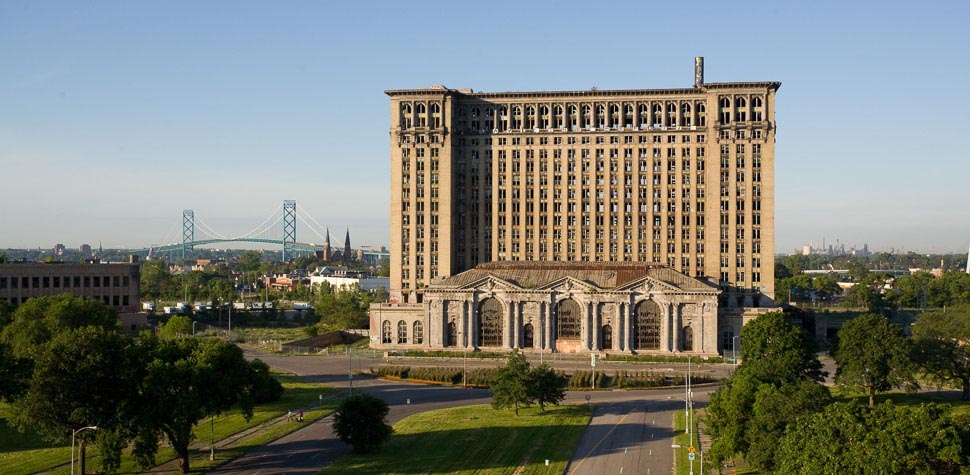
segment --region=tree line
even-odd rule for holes
[[[162,439],[175,448],[183,474],[189,472],[189,446],[193,439],[192,428],[201,419],[239,408],[247,419],[252,416],[254,404],[280,399],[284,388],[270,374],[268,365],[258,360],[249,363],[238,346],[215,339],[163,338],[147,332],[132,338],[121,331],[115,311],[100,302],[64,295],[31,299],[15,308],[0,303],[0,399],[10,402],[11,423],[21,431],[32,430],[51,443],[67,443],[76,429],[95,425],[98,430],[79,432],[81,473],[84,473],[85,447],[90,441],[99,448],[101,472],[113,473],[120,467],[122,450],[130,446],[136,462],[143,469],[152,468]]]
[[[963,400],[970,400],[970,304],[960,307],[923,314],[912,326],[912,337],[905,336],[903,328],[876,314],[866,314],[844,323],[831,354],[836,364],[835,382],[845,393],[860,392],[867,396],[868,404],[834,397],[825,385],[814,340],[779,312],[765,314],[744,326],[741,333],[741,364],[713,395],[708,410],[707,423],[713,439],[711,453],[715,462],[741,457],[763,473],[806,474],[829,473],[870,473],[957,474],[970,463],[970,419],[954,414],[949,405],[928,403],[917,406],[895,406],[890,400],[876,405],[877,393],[900,388],[915,390],[921,381],[945,383],[961,388]]]

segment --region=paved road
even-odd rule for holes
[[[567,473],[572,474],[667,474],[673,462],[671,425],[673,412],[683,407],[681,390],[661,390],[657,391],[607,391],[591,392],[569,391],[565,403],[583,403],[588,393],[597,409],[571,460]],[[349,448],[333,435],[331,418],[325,418],[224,465],[211,473],[239,475],[296,474],[314,474],[322,467],[349,452]],[[491,402],[488,390],[418,385],[355,376],[354,390],[362,390],[386,400],[390,407],[388,421],[392,424],[410,415],[430,410]],[[340,388],[348,388],[349,358],[272,355],[246,350],[247,358],[260,358],[271,366],[296,374],[307,381],[323,383]],[[354,358],[355,372],[379,364],[380,360],[360,359]],[[706,401],[706,393],[695,390],[695,401]]]
[[[646,475],[670,474],[672,469],[674,451],[671,447],[674,434],[672,427],[673,413],[684,409],[681,390],[660,390],[655,391],[615,391],[607,393],[592,393],[592,400],[597,406],[589,426],[580,441],[566,470],[567,475],[633,474]],[[694,390],[695,408],[705,406],[710,388]]]
[[[350,451],[350,447],[337,439],[332,430],[332,419],[328,417],[320,420],[228,463],[210,473],[258,475],[277,474],[282,475],[315,474],[324,466]],[[386,400],[390,407],[388,422],[392,424],[410,415],[431,410],[474,404],[484,404],[490,402],[490,393],[486,390],[431,386],[390,382],[369,378],[354,380],[354,391],[361,390]],[[262,354],[247,350],[246,357],[258,357],[270,365],[296,374],[308,381],[325,383],[332,386],[346,388],[350,385],[347,376],[347,360],[321,357],[291,357]]]

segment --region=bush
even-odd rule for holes
[[[368,452],[378,449],[390,436],[394,429],[384,421],[389,411],[387,403],[383,400],[365,393],[358,393],[341,401],[334,415],[333,427],[335,432],[342,441],[352,446],[355,452]]]

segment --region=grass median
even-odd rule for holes
[[[267,423],[291,410],[295,412],[316,405],[321,395],[325,398],[338,390],[313,383],[302,382],[291,376],[276,374],[286,390],[279,401],[256,406],[252,417],[248,422],[237,409],[215,417],[212,424],[208,418],[199,422],[193,429],[194,439],[191,462],[193,469],[209,467],[240,455],[257,446],[280,437],[332,412],[334,403],[327,403],[304,414],[305,418],[303,423],[278,424],[263,428],[228,448],[217,449],[217,459],[214,464],[208,461],[208,441],[213,438],[217,443],[237,434]],[[0,404],[0,473],[7,475],[26,475],[46,471],[56,474],[70,473],[71,445],[51,445],[32,432],[20,433],[7,422],[7,406]],[[130,454],[125,452],[119,473],[135,473],[140,472]],[[177,457],[169,446],[161,446],[156,456],[157,463],[162,464]],[[97,449],[89,445],[88,456],[89,471],[97,466]]]
[[[395,432],[387,444],[377,452],[363,455],[353,454],[344,457],[322,470],[320,475],[353,474],[412,474],[423,473],[483,475],[490,474],[562,474],[575,446],[589,422],[590,410],[585,406],[567,406],[549,407],[543,415],[536,407],[520,410],[519,416],[508,410],[496,410],[486,404],[426,412],[408,417],[394,426]]]

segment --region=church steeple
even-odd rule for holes
[[[345,262],[349,262],[352,260],[350,239],[349,232],[349,228],[347,228],[345,239],[344,249],[343,254],[343,259]]]

